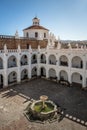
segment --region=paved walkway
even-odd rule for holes
[[[19,84],[21,85],[16,85],[12,87],[7,88],[7,89],[0,92],[0,130],[54,130],[78,130],[76,129],[83,130],[87,130],[86,128],[87,124],[87,91],[80,90],[82,89],[78,87],[70,87],[62,86],[58,84],[57,83],[42,79],[36,79],[25,83]],[[57,122],[51,123],[51,124],[47,122],[46,124],[33,123],[29,122],[23,114],[24,110],[28,104],[31,98],[32,99],[39,99],[40,95],[46,95],[58,105],[62,108],[65,117],[59,122],[55,121]]]

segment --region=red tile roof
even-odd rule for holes
[[[34,26],[30,26],[24,29],[23,32],[24,30],[33,29],[41,29],[49,31],[49,30],[42,26],[36,25],[32,25]]]

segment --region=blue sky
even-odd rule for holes
[[[40,24],[45,27],[47,28],[56,35],[57,38],[58,36],[59,35],[62,40],[87,40],[87,0],[0,0],[0,34],[9,35],[14,35],[16,30],[18,30],[20,36],[21,35],[22,37],[22,30],[27,27],[31,25],[32,25],[32,18],[36,16],[36,14],[39,19],[40,17]]]

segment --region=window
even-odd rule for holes
[[[16,76],[16,74],[17,73],[13,72],[13,76]]]
[[[33,55],[33,59],[36,59],[36,55]]]
[[[82,76],[80,74],[80,80],[82,80]]]
[[[41,59],[43,59],[43,55],[41,55]]]
[[[26,37],[29,37],[28,32],[26,33]]]
[[[27,44],[27,49],[29,49],[29,44]]]
[[[27,58],[26,54],[25,56],[24,54],[24,58]]]
[[[17,59],[13,58],[13,61],[16,62],[16,60]]]
[[[38,36],[38,32],[35,32],[35,38],[39,37]]]
[[[46,38],[46,33],[44,33],[44,38]]]

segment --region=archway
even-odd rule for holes
[[[3,76],[4,75],[0,74],[0,89],[3,88]]]
[[[68,81],[68,75],[66,71],[62,70],[60,72],[60,80]]]
[[[21,75],[21,80],[29,79],[28,78],[28,71],[29,70],[26,69],[22,70]]]
[[[47,77],[46,76],[46,69],[43,67],[41,67],[40,70],[41,76]]]
[[[49,68],[49,78],[56,79],[57,78],[56,75],[56,71],[55,70],[51,68],[50,70]]]
[[[83,63],[82,59],[78,56],[76,56],[72,58],[72,67],[75,68],[83,68]]]
[[[61,55],[63,56],[60,56],[59,60],[60,64],[60,66],[68,66],[68,59],[65,55]]]
[[[15,83],[17,82],[17,73],[15,71],[11,72],[8,76],[8,84]]]
[[[0,69],[3,69],[3,61],[1,57],[0,60]]]
[[[32,65],[33,64],[37,63],[37,56],[34,54],[33,53],[31,60]]]
[[[23,55],[21,58],[20,62],[21,64],[21,66],[26,65],[28,65],[28,60],[27,55]]]
[[[77,72],[75,72],[72,74],[71,81],[72,79],[72,84],[74,84],[82,86],[82,82],[83,78],[81,74]]]
[[[49,64],[57,65],[56,64],[56,59],[55,55],[50,55],[49,58]]]
[[[8,60],[8,68],[15,67],[17,67],[17,61],[15,56],[10,56]]]
[[[31,77],[36,77],[37,75],[37,69],[38,68],[34,67],[31,72]]]
[[[41,58],[39,59],[41,59],[41,63],[47,64],[46,63],[46,56],[43,54],[41,54]]]

